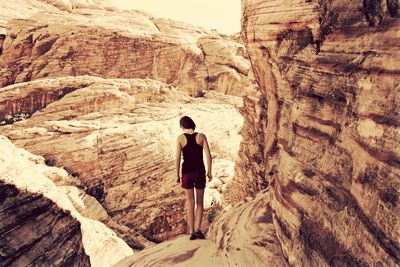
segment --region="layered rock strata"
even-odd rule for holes
[[[10,266],[29,266],[48,265],[67,266],[71,265],[78,266],[109,266],[132,254],[132,250],[126,243],[116,236],[114,232],[98,221],[84,216],[75,208],[81,206],[80,210],[91,210],[91,217],[99,217],[95,213],[93,207],[86,205],[72,192],[79,189],[72,186],[66,186],[76,180],[63,169],[46,166],[44,157],[34,155],[23,149],[17,148],[5,137],[0,135],[0,217],[1,221],[0,228],[0,234],[1,265]]]
[[[229,200],[230,203],[234,205],[246,200],[254,198],[258,192],[268,187],[268,179],[265,170],[264,144],[267,119],[267,104],[265,96],[258,92],[253,92],[243,97],[244,102],[240,112],[244,119],[244,123],[240,133],[243,139],[240,145],[239,156],[235,164],[235,175],[226,192],[226,196]]]
[[[67,212],[59,208],[55,203],[41,195],[18,189],[12,184],[7,184],[0,180],[1,204],[0,210],[1,228],[1,237],[0,239],[1,255],[0,261],[2,266],[28,266],[45,264],[56,265],[61,265],[90,266],[90,261],[83,247],[80,223]]]
[[[243,45],[217,33],[213,33],[203,28],[165,19],[158,19],[139,11],[125,11],[111,10],[106,6],[99,9],[90,9],[77,5],[73,8],[56,8],[52,5],[45,5],[41,2],[34,2],[38,5],[30,12],[19,14],[12,12],[5,17],[6,36],[0,61],[0,86],[29,81],[39,78],[84,75],[91,75],[109,78],[151,78],[175,86],[195,96],[203,91],[214,90],[228,94],[242,95],[246,92],[245,88],[254,86],[251,68]],[[32,3],[24,1],[23,7],[31,7]],[[0,7],[9,8],[6,3],[0,3]]]
[[[13,143],[45,158],[47,164],[63,167],[74,177],[82,183],[82,188],[101,203],[113,220],[143,234],[147,238],[152,241],[163,240],[186,232],[186,224],[184,207],[185,197],[174,177],[174,153],[176,137],[179,133],[179,118],[184,115],[189,115],[196,121],[199,131],[205,128],[214,158],[215,181],[209,185],[207,207],[222,201],[220,195],[233,176],[233,168],[241,138],[239,133],[243,120],[236,108],[241,106],[241,98],[208,93],[203,97],[194,99],[165,84],[152,80],[133,79],[129,80],[105,79],[87,76],[39,80],[5,87],[0,92],[0,103],[6,123],[15,122],[0,128],[1,133],[11,139]],[[29,117],[28,119],[14,122],[22,117]]]
[[[277,1],[243,0],[242,34],[248,49],[258,83],[267,103],[266,116],[268,120],[264,134],[263,150],[266,174],[273,194],[271,202],[274,224],[286,259],[292,266],[396,266],[400,261],[400,210],[399,206],[400,170],[399,121],[400,71],[400,24],[398,8],[398,1]],[[243,179],[254,179],[243,175]]]

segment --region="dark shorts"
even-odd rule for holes
[[[197,189],[204,189],[206,184],[206,180],[205,173],[203,172],[189,172],[187,173],[183,173],[182,176],[182,187],[186,189],[193,189],[194,187]]]

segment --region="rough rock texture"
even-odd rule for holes
[[[93,9],[108,10],[114,10],[118,9],[113,5],[112,6],[112,1],[108,0],[38,0],[40,1],[54,6],[60,9],[60,10],[71,11],[72,9],[83,8]]]
[[[150,78],[164,82],[196,95],[205,90],[214,90],[228,94],[241,95],[246,92],[245,87],[254,87],[253,76],[243,45],[217,33],[213,33],[203,28],[165,19],[158,19],[142,12],[82,8],[77,7],[66,12],[50,6],[43,7],[43,11],[38,13],[29,12],[20,14],[13,12],[4,16],[5,21],[10,20],[6,26],[6,37],[3,47],[3,53],[0,59],[0,86],[29,81],[39,78],[84,75],[91,75],[109,78]],[[27,0],[21,5],[31,7],[33,5]],[[0,7],[8,8],[6,2],[0,2]],[[41,11],[38,6],[35,11]]]
[[[38,80],[14,85],[0,89],[0,105],[3,112],[4,123],[11,123],[23,117],[29,118],[0,128],[0,133],[8,137],[18,146],[23,147],[32,153],[44,156],[48,165],[62,166],[73,176],[81,181],[87,193],[97,199],[115,221],[143,234],[147,238],[154,241],[170,238],[186,231],[186,222],[184,212],[184,195],[174,177],[174,153],[176,136],[180,133],[178,119],[183,115],[189,115],[197,122],[199,132],[205,128],[214,158],[215,182],[208,184],[206,208],[221,201],[221,194],[233,175],[233,168],[241,138],[239,133],[243,120],[235,108],[241,106],[241,98],[210,93],[200,98],[192,98],[167,85],[157,81],[136,79],[128,80],[107,79],[85,76]]]
[[[281,249],[280,243],[275,232],[275,228],[272,219],[272,211],[269,206],[270,202],[270,193],[264,190],[260,193],[251,201],[239,204],[227,212],[217,221],[211,225],[209,233],[211,240],[215,242],[217,246],[217,252],[225,255],[224,260],[224,266],[288,266]]]
[[[128,266],[192,266],[196,267],[211,266],[288,266],[281,249],[279,241],[275,233],[275,228],[272,221],[272,210],[268,207],[270,193],[262,192],[255,199],[232,208],[211,226],[207,240],[200,240],[190,241],[187,237],[183,237],[157,245],[127,258],[115,265],[119,267]]]
[[[55,203],[41,195],[18,189],[14,185],[5,183],[0,181],[1,202],[0,209],[0,217],[1,223],[0,236],[0,249],[1,253],[0,262],[1,266],[21,266],[46,264],[53,265],[61,265],[90,266],[89,258],[85,253],[82,242],[82,235],[80,231],[80,223],[76,220],[67,212],[59,208]]]
[[[44,157],[34,155],[23,149],[17,148],[5,137],[0,134],[0,217],[1,221],[0,228],[0,265],[11,266],[36,266],[41,265],[72,266],[109,266],[132,254],[132,249],[103,224],[97,221],[98,217],[95,213],[93,208],[80,201],[82,199],[72,194],[79,189],[66,185],[74,183],[76,179],[68,174],[65,170],[59,168],[46,166]],[[97,217],[95,221],[87,217],[83,212],[79,213],[75,207],[91,211],[91,217]]]
[[[39,12],[43,12],[56,13],[62,10],[66,11],[70,11],[77,8],[85,8],[105,10],[115,11],[119,10],[109,2],[105,0],[16,0],[12,1],[0,1],[0,34],[5,34],[6,30],[6,26],[7,22],[13,19],[17,18],[24,19],[29,17]]]
[[[267,103],[267,125],[264,133],[265,139],[263,144],[265,169],[273,195],[271,202],[274,224],[286,258],[292,266],[396,266],[400,261],[400,207],[399,203],[400,165],[399,127],[400,123],[400,25],[398,1],[288,1],[243,0],[242,34],[249,52],[256,77]],[[253,179],[253,177],[243,175],[243,179]]]
[[[203,52],[204,56],[204,61],[207,71],[207,89],[222,92],[226,94],[237,95],[243,95],[251,91],[252,87],[251,81],[253,80],[253,75],[247,53],[244,47],[241,43],[217,36],[200,37],[197,44]],[[246,79],[243,77],[248,77],[251,79]]]
[[[239,156],[235,164],[235,174],[231,183],[230,184],[226,193],[230,203],[234,205],[239,203],[249,198],[254,198],[257,193],[262,190],[267,188],[268,184],[268,180],[265,171],[264,142],[265,138],[264,133],[266,129],[267,119],[267,105],[265,97],[259,91],[255,92],[250,91],[247,95],[243,97],[244,102],[240,112],[244,118],[244,123],[240,133],[243,139],[240,145]]]

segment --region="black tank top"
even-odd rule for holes
[[[196,139],[197,134],[196,132],[192,134],[189,134],[185,133],[184,136],[185,134],[187,140],[187,144],[182,149],[184,161],[182,165],[182,173],[195,172],[205,172],[205,168],[203,160],[203,148],[201,145],[197,144]]]

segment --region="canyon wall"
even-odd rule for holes
[[[240,132],[243,138],[240,145],[239,156],[235,164],[235,174],[231,183],[228,187],[226,195],[230,203],[234,205],[246,200],[252,199],[260,191],[268,187],[268,179],[265,170],[264,143],[266,126],[267,124],[267,104],[265,96],[258,91],[250,91],[247,95],[243,97],[243,107],[241,107],[240,112],[244,119],[243,127]]]
[[[400,261],[400,207],[399,203],[400,173],[400,114],[400,25],[398,1],[349,1],[345,0],[323,1],[280,1],[242,0],[242,36],[247,47],[260,89],[266,100],[264,117],[267,121],[261,146],[262,153],[254,155],[256,163],[251,172],[258,172],[261,163],[272,194],[271,205],[274,225],[286,259],[292,266],[396,266]],[[258,191],[258,185],[244,165],[239,165],[239,179],[254,185],[253,191]],[[253,116],[248,121],[253,127],[253,133],[260,129]],[[254,115],[254,108],[249,106],[247,112]],[[233,198],[237,198],[237,193],[232,189]],[[250,157],[247,153],[241,157]]]

